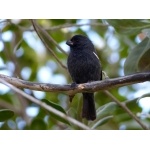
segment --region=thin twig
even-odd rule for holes
[[[43,39],[39,33],[35,25],[35,24],[34,20],[31,20],[32,24],[34,28],[34,29],[41,40],[45,46],[50,52],[60,65],[62,68],[66,69],[68,68],[64,65],[62,63],[59,59],[55,54],[53,51],[47,44]]]
[[[150,129],[142,123],[136,116],[136,115],[133,114],[124,103],[122,103],[108,91],[105,90],[104,93],[109,96],[112,100],[113,101],[115,102],[121,107],[134,119],[143,129],[148,130]]]
[[[68,55],[57,43],[47,32],[36,23],[36,21],[31,19],[32,24],[34,25],[34,30],[36,25],[37,28],[41,28],[40,29],[44,34],[48,40],[52,43],[54,43],[54,44],[60,51],[68,56]]]
[[[75,87],[71,87],[71,85],[69,84],[63,85],[57,84],[39,83],[32,82],[21,80],[17,78],[11,77],[4,75],[0,74],[0,78],[13,85],[17,87],[30,89],[31,90],[43,91],[48,92],[61,92],[65,93],[69,95],[74,95],[77,93],[90,92],[94,92],[102,90],[106,90],[114,88],[119,87],[125,86],[137,83],[148,81],[150,80],[150,72],[145,72],[141,73],[138,73],[121,77],[116,78],[112,79],[108,79],[100,81],[91,82],[89,83],[79,84]]]
[[[76,120],[72,118],[57,110],[43,102],[42,102],[35,98],[29,95],[17,88],[13,86],[5,81],[1,79],[0,78],[0,82],[11,88],[12,90],[26,98],[32,102],[40,106],[53,113],[66,120],[79,127],[83,129],[90,129],[89,127]]]
[[[84,23],[82,24],[65,24],[52,27],[46,28],[44,28],[44,30],[51,31],[60,30],[58,29],[66,28],[75,27],[88,26],[98,26],[104,28],[109,28],[107,27],[111,25],[108,25],[100,23]],[[34,31],[34,29],[22,29],[25,31]]]
[[[45,29],[48,30],[56,30],[64,28],[72,27],[76,27],[87,26],[99,26],[103,28],[108,28],[109,25],[104,24],[100,23],[87,23],[85,24],[67,24],[56,26],[49,28]]]

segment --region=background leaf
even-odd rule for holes
[[[150,61],[149,57],[150,51],[150,39],[147,37],[130,52],[125,62],[124,67],[124,72],[126,75],[134,73],[141,71],[146,71],[150,70],[150,65],[149,67]]]
[[[34,130],[46,130],[47,128],[47,124],[42,120],[44,119],[36,118],[34,120],[33,119],[29,129]]]
[[[106,21],[115,28],[118,32],[126,34],[135,34],[139,33],[142,29],[149,28],[150,26],[150,24],[148,22],[144,22],[144,20],[134,19],[135,20],[127,19],[120,19],[118,20],[114,19],[110,19]]]
[[[53,102],[46,99],[41,100],[46,103],[48,105],[56,109],[65,114],[66,114],[65,110],[59,105]]]
[[[101,118],[108,115],[112,114],[116,109],[117,108],[117,104],[115,102],[112,102],[108,103],[98,108],[97,113],[97,118]]]
[[[60,106],[59,105],[52,102],[48,100],[44,99],[42,101],[46,103],[48,105],[52,107],[65,114],[66,114],[65,110]],[[55,113],[48,112],[50,115],[51,116],[57,120],[69,125],[71,124],[66,120],[54,114]]]
[[[7,120],[13,117],[14,116],[14,112],[8,109],[1,109],[0,112],[0,122],[6,121]]]
[[[114,117],[112,116],[108,116],[106,117],[105,117],[96,122],[96,123],[90,128],[95,129],[100,126],[106,123],[112,118]]]

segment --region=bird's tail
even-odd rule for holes
[[[82,117],[87,119],[88,120],[95,120],[96,118],[96,112],[95,108],[94,95],[93,93],[83,93],[83,104],[82,113]]]

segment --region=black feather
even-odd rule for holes
[[[69,72],[72,78],[73,82],[77,83],[77,84],[90,82],[93,81],[101,80],[102,76],[102,74],[100,62],[96,54],[96,52],[94,46],[90,40],[86,36],[80,35],[76,35],[66,42],[66,44],[70,46],[70,53],[68,57],[67,64]],[[94,93],[83,93],[83,100],[82,117],[88,119],[88,120],[92,120],[96,119],[96,113],[94,99]]]

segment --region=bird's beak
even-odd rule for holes
[[[69,46],[72,46],[73,44],[73,42],[69,40],[65,43]]]

